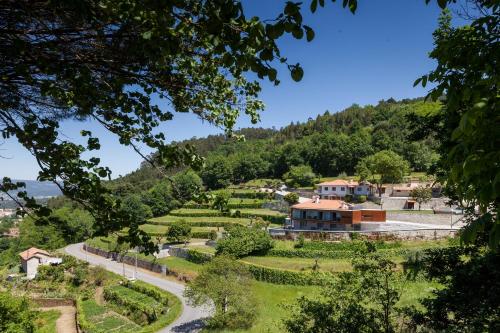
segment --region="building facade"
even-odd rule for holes
[[[352,230],[355,225],[364,222],[386,222],[386,216],[385,211],[381,210],[359,209],[354,209],[343,201],[337,200],[321,199],[317,197],[310,201],[293,205],[290,212],[291,228],[298,230],[320,230],[327,231]]]
[[[368,182],[358,182],[351,180],[343,180],[339,179],[339,180],[324,182],[318,184],[315,192],[319,195],[320,199],[338,199],[343,198],[348,195],[353,196],[358,196],[362,195],[367,196],[373,194],[373,186]]]

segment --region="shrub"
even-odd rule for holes
[[[203,264],[211,261],[213,256],[211,254],[205,253],[191,249],[190,248],[187,252],[188,255],[186,259],[187,260],[194,263],[199,264]]]
[[[297,193],[291,192],[287,194],[282,198],[290,205],[293,205],[299,202],[299,196]]]
[[[304,247],[305,239],[304,235],[302,233],[300,234],[299,235],[297,241],[294,245],[295,248],[302,248]]]
[[[329,273],[319,272],[301,272],[282,270],[251,264],[247,264],[248,269],[255,279],[262,281],[278,284],[301,285],[329,285],[333,280],[333,275]]]
[[[249,228],[235,225],[228,228],[226,237],[219,241],[217,245],[217,254],[227,254],[239,258],[253,254],[264,254],[274,246],[272,238],[266,231],[253,228]]]
[[[166,306],[169,305],[169,296],[164,291],[159,288],[149,284],[147,284],[141,281],[137,281],[133,282],[127,281],[124,286],[128,288],[151,297],[157,301],[161,303]]]
[[[178,222],[174,222],[169,225],[169,228],[166,234],[167,239],[172,242],[172,241],[179,242],[187,242],[191,237],[191,225],[187,223],[183,220],[182,220]]]
[[[367,201],[367,197],[364,195],[359,195],[358,197],[357,195],[357,199],[356,197],[358,203],[363,203]]]

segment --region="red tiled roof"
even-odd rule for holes
[[[330,210],[347,209],[347,206],[345,202],[341,200],[334,200],[318,199],[317,201],[313,200],[306,202],[296,204],[291,207],[291,208],[298,209],[311,209],[326,210]]]
[[[33,247],[29,249],[18,254],[25,260],[28,260],[33,257],[37,255],[35,254],[42,254],[48,256],[50,256],[51,255],[47,252],[43,250],[36,248]]]
[[[344,186],[351,187],[361,185],[367,184],[365,185],[369,185],[371,184],[365,181],[359,182],[351,180],[348,180],[338,179],[336,180],[323,182],[316,185],[327,186]]]

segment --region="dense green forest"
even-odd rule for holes
[[[205,168],[199,172],[207,188],[219,188],[257,178],[282,178],[292,166],[309,165],[316,174],[322,176],[353,175],[358,162],[363,158],[383,150],[391,150],[406,159],[414,171],[427,171],[438,160],[437,143],[431,134],[417,141],[412,139],[411,115],[425,115],[439,108],[440,104],[436,102],[427,102],[422,99],[405,99],[398,101],[391,99],[381,101],[375,106],[369,105],[362,107],[355,104],[342,111],[334,113],[327,112],[303,123],[293,123],[280,129],[246,128],[240,130],[235,133],[244,136],[244,140],[227,137],[223,134],[185,140],[176,144],[194,146],[199,154],[206,158]],[[178,169],[161,172],[144,162],[139,169],[110,183],[117,193],[124,193],[151,188],[165,174],[174,174]]]

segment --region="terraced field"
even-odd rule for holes
[[[105,307],[98,304],[93,300],[87,300],[82,302],[82,310],[86,320],[93,325],[86,329],[86,332],[90,333],[111,332],[115,332],[126,333],[139,331],[141,327],[127,318]]]

